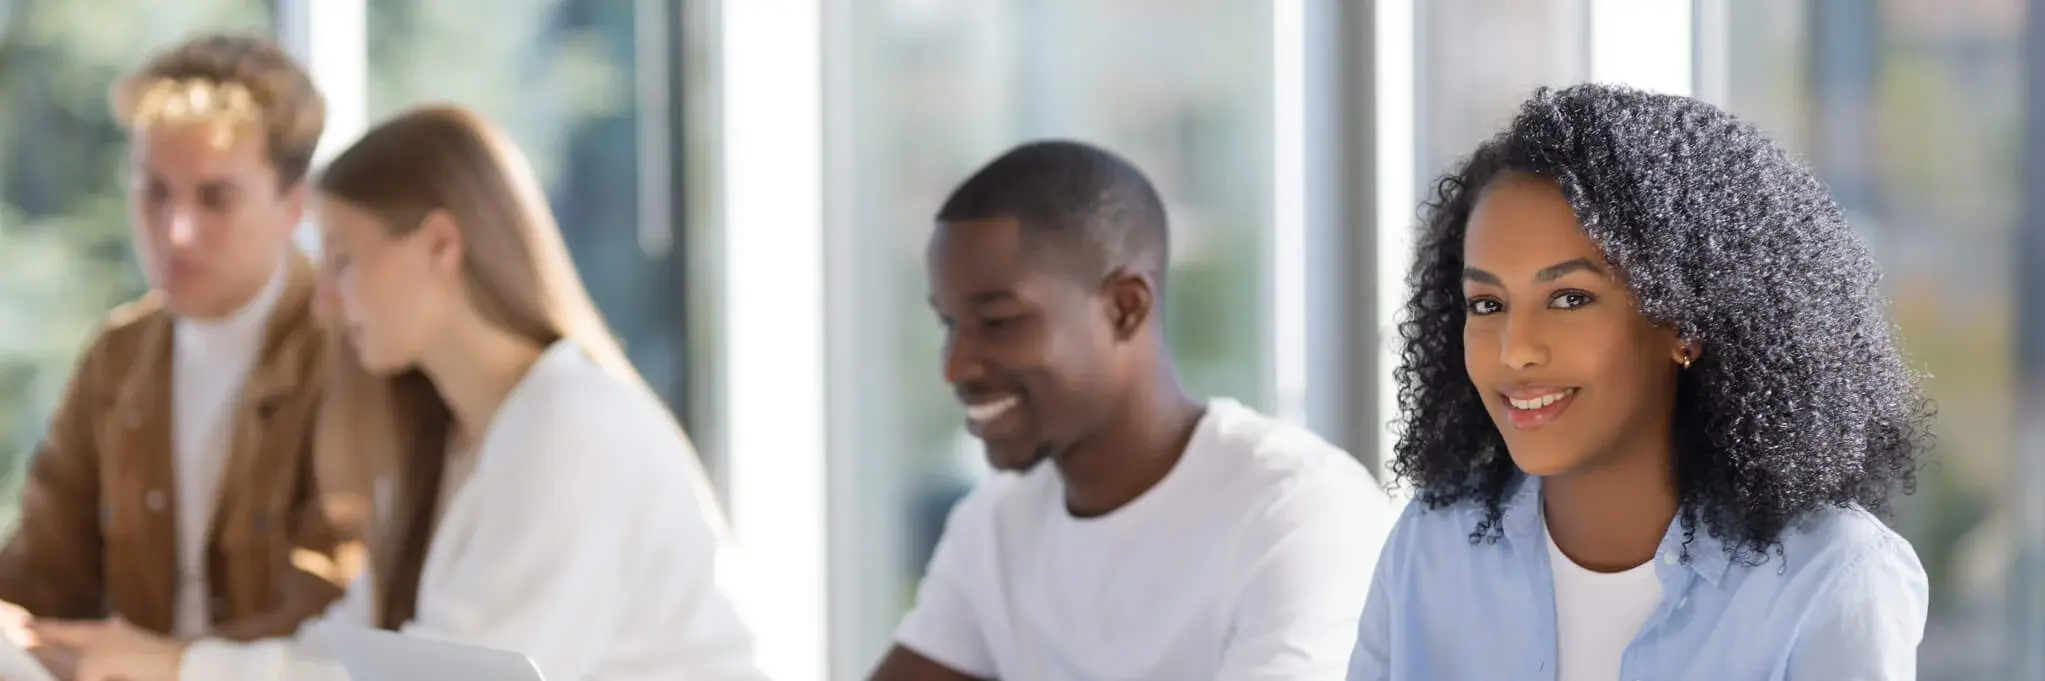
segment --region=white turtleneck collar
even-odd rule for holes
[[[287,284],[290,271],[290,261],[280,259],[268,281],[255,297],[238,309],[224,317],[203,319],[181,316],[177,318],[175,336],[180,355],[218,356],[223,353],[229,356],[247,356],[252,362],[254,354],[260,351],[270,317]]]

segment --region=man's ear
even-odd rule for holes
[[[1118,340],[1127,340],[1136,336],[1154,313],[1156,283],[1149,275],[1119,268],[1110,274],[1104,283],[1104,291],[1110,323]]]

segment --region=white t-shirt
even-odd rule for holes
[[[1544,531],[1553,575],[1557,620],[1557,681],[1619,681],[1622,655],[1660,603],[1662,591],[1654,560],[1618,573],[1600,573],[1581,567],[1561,552],[1550,534]]]
[[[1182,457],[1160,483],[1124,507],[1104,516],[1079,520],[1066,511],[1062,481],[1053,466],[992,475],[954,508],[919,591],[917,603],[896,632],[899,644],[960,673],[1009,681],[1076,681],[1096,679],[1343,679],[1372,572],[1395,511],[1381,488],[1354,458],[1303,429],[1274,421],[1230,400],[1213,400]]]

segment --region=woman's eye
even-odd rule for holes
[[[1483,316],[1497,313],[1502,310],[1502,304],[1492,298],[1478,298],[1466,302],[1467,313],[1474,316]]]
[[[1590,294],[1579,291],[1564,291],[1556,294],[1550,299],[1550,307],[1558,309],[1575,309],[1589,304],[1595,300]]]

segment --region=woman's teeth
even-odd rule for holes
[[[1508,402],[1515,408],[1523,410],[1530,410],[1539,409],[1553,404],[1571,395],[1575,390],[1573,388],[1528,399],[1508,398]]]

